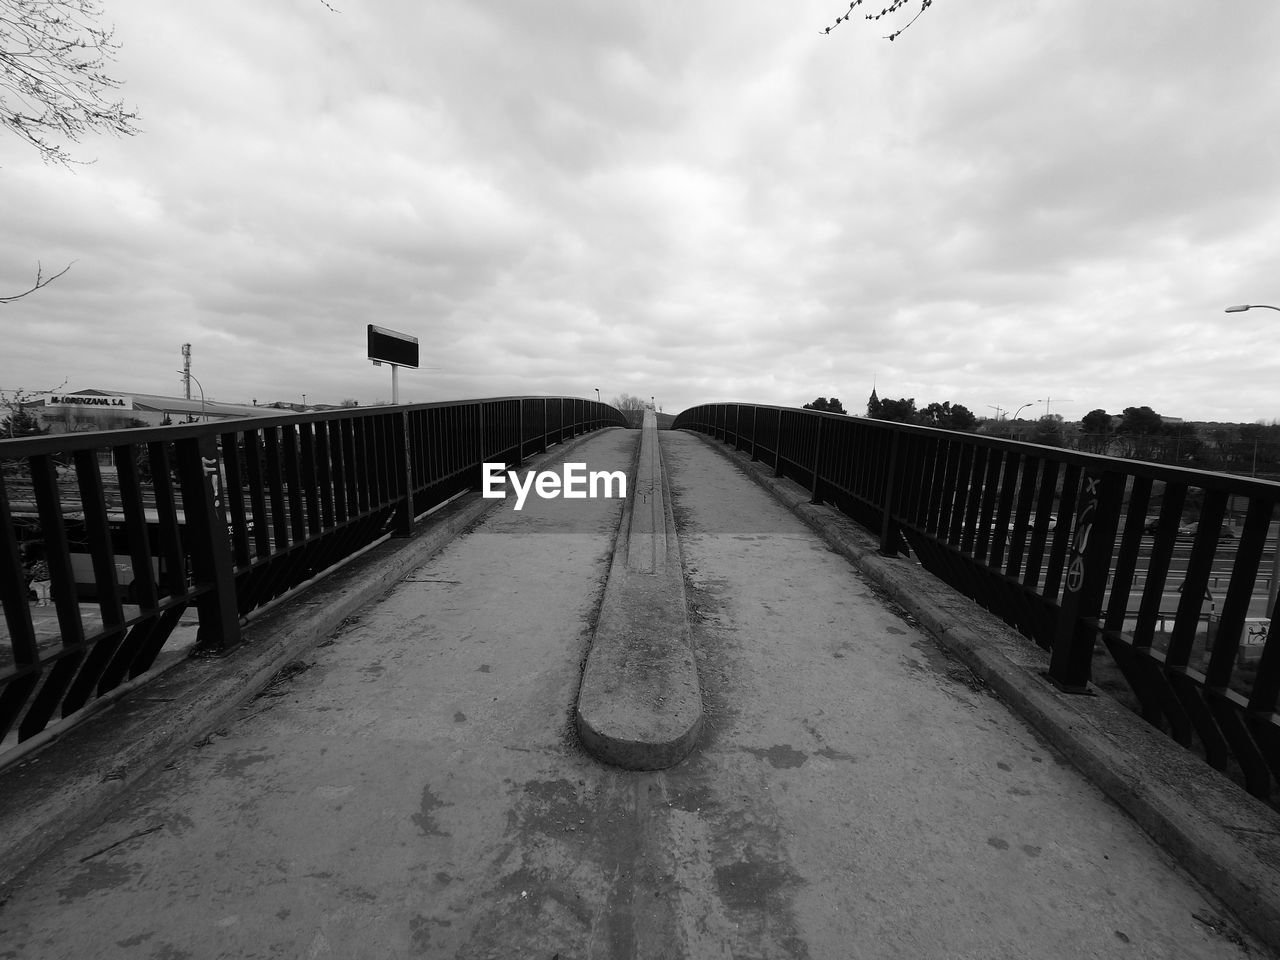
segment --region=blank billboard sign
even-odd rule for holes
[[[368,329],[368,359],[414,368],[419,367],[419,346],[417,338],[406,334],[369,324]]]

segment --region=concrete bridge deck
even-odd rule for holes
[[[426,561],[397,576],[392,589],[353,618],[334,613],[325,640],[299,656],[262,691],[206,730],[195,720],[178,732],[155,772],[112,796],[112,806],[5,888],[0,913],[0,958],[404,957],[657,958],[1266,957],[1267,949],[1118,807],[896,603],[701,436],[662,433],[704,700],[705,729],[690,758],[667,771],[633,772],[602,765],[585,753],[573,734],[572,711],[623,503],[618,500],[528,500],[518,513],[508,499]],[[609,429],[567,451],[591,470],[631,470],[638,433]],[[35,764],[58,764],[58,744]],[[75,762],[111,768],[109,755]]]

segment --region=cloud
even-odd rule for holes
[[[545,391],[661,396],[668,411],[712,398],[795,404],[833,393],[858,410],[874,379],[882,395],[1010,408],[1035,397],[1064,396],[1064,415],[1144,403],[1175,416],[1248,420],[1280,416],[1265,358],[1266,317],[1221,314],[1226,303],[1274,300],[1280,86],[1269,47],[1280,13],[1258,0],[1231,13],[1142,1],[1104,11],[1051,4],[935,6],[892,45],[878,26],[852,21],[826,36],[827,3],[714,5],[604,7],[589,3],[340,5],[341,15],[305,0],[259,8],[238,0],[207,9],[116,0],[108,9],[125,49],[115,71],[142,115],[140,136],[80,145],[98,163],[73,171],[43,166],[14,139],[0,145],[0,284],[23,288],[36,265],[76,264],[57,284],[0,312],[0,388],[46,381],[140,392],[175,392],[180,344],[193,343],[195,373],[218,400],[385,398],[388,379],[362,356],[368,321],[420,336],[426,369],[401,378],[404,395],[420,400]]]

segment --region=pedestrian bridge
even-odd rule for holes
[[[685,410],[647,453],[618,410],[582,399],[514,397],[0,442],[0,574],[7,634],[0,674],[1,956],[688,957],[1006,956],[1247,956],[1280,947],[1279,647],[1265,632],[1274,598],[1276,484],[865,419],[751,404],[708,404]],[[644,606],[608,600],[621,564],[657,570],[663,550],[674,555],[701,716],[671,766],[600,762],[574,713],[585,666],[610,617],[619,637],[644,633]],[[627,496],[567,497],[551,480],[522,503],[481,497],[486,464],[567,477],[566,463],[630,478]],[[48,569],[50,606],[32,603],[26,577],[37,553]],[[642,660],[617,667],[626,684],[659,692]]]

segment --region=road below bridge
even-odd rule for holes
[[[574,740],[570,715],[621,512],[620,500],[528,500],[520,513],[507,500],[302,659],[217,733],[179,748],[166,768],[126,796],[106,822],[72,839],[10,890],[0,913],[0,957],[614,958],[1225,957],[1268,954],[1121,812],[822,541],[696,435],[661,434],[681,543],[707,723],[690,759],[664,772],[627,772],[595,763]],[[613,429],[591,437],[571,452],[591,470],[630,469],[638,432]]]

